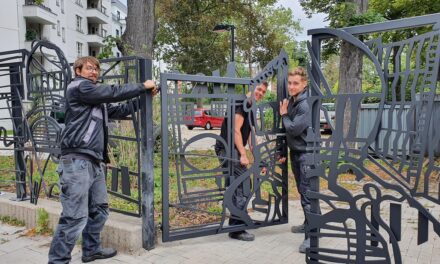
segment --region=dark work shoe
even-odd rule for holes
[[[310,238],[306,239],[305,239],[299,247],[299,252],[302,253],[306,253],[307,248],[310,248]]]
[[[237,232],[230,232],[229,235],[230,238],[245,241],[254,241],[255,237],[254,235],[249,233],[245,231],[241,231]]]
[[[117,251],[115,249],[111,248],[103,248],[101,251],[94,254],[90,256],[82,256],[82,262],[84,263],[91,262],[97,259],[105,259],[113,257],[117,254]]]
[[[305,228],[304,224],[302,224],[298,226],[292,226],[291,228],[291,232],[294,233],[303,233],[305,232]]]

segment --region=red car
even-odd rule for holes
[[[194,109],[194,123],[185,125],[187,126],[189,130],[191,130],[195,127],[202,127],[208,130],[209,130],[213,128],[220,128],[224,119],[224,117],[214,116],[211,115],[211,111],[209,109],[197,108],[198,109]],[[191,119],[191,117],[185,117],[185,121]]]

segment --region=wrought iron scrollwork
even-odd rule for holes
[[[265,80],[275,80],[277,98],[284,98],[287,92],[287,71],[288,65],[286,52],[282,51],[279,56],[272,61],[253,79],[235,78],[233,64],[228,67],[229,76],[219,77],[218,72],[214,72],[215,77],[167,73],[161,75],[161,82],[162,92],[162,129],[164,133],[162,149],[163,157],[163,240],[167,241],[204,235],[235,231],[283,223],[287,223],[287,168],[278,162],[278,155],[285,155],[285,139],[279,119],[278,109],[279,105],[278,99],[273,102],[257,103],[254,98],[244,96],[248,92],[253,93],[255,87]],[[233,165],[239,163],[233,139],[235,108],[241,105],[249,118],[249,125],[254,127],[250,136],[255,144],[252,150],[255,162],[248,169],[239,168]],[[198,121],[203,110],[210,115],[211,121],[220,120],[216,127],[225,122],[228,135],[228,141],[221,137],[218,132],[209,130],[199,134],[192,129],[197,126],[206,127]],[[205,219],[198,223],[187,221],[183,224],[177,220],[184,216],[188,219]],[[209,108],[195,108],[196,104],[200,105],[204,98],[209,104]],[[215,142],[223,146],[224,152],[214,153]],[[234,200],[238,191],[243,193],[245,200],[238,202]],[[238,207],[238,203],[242,203],[252,208],[252,213]],[[227,225],[230,218],[241,221],[242,225]],[[265,173],[261,172],[262,167],[267,168]]]
[[[402,204],[406,204],[418,211],[418,245],[428,240],[428,223],[432,222],[434,231],[440,236],[440,221],[426,206],[427,202],[436,208],[440,205],[438,185],[438,177],[440,170],[438,155],[434,154],[439,142],[439,136],[432,132],[439,120],[437,116],[433,115],[435,103],[438,98],[438,74],[440,58],[440,43],[438,26],[434,26],[432,31],[397,42],[384,43],[382,39],[378,38],[363,42],[349,32],[364,34],[374,32],[368,25],[357,28],[340,29],[317,29],[312,32],[315,39],[313,46],[309,46],[311,55],[311,82],[315,97],[310,97],[310,104],[320,106],[312,109],[320,109],[323,99],[334,100],[336,108],[335,120],[326,120],[333,123],[332,134],[327,138],[317,137],[308,139],[310,145],[315,145],[313,158],[309,162],[316,165],[306,173],[316,186],[308,195],[313,201],[313,213],[308,215],[312,241],[311,247],[307,254],[307,263],[335,262],[342,263],[377,261],[383,263],[402,263],[399,241],[404,237],[401,226]],[[382,88],[379,93],[348,94],[333,94],[329,88],[319,67],[319,39],[338,38],[356,46],[374,66]],[[378,101],[376,118],[369,123],[367,132],[362,131],[361,127],[366,125],[361,121],[358,113],[364,99],[372,96]],[[412,27],[438,23],[438,14],[434,20],[431,16],[418,24],[402,21],[401,27]],[[349,133],[344,133],[344,115],[351,113]],[[375,30],[393,30],[391,22],[373,26]],[[348,172],[354,184],[362,188],[350,189],[344,181]],[[319,182],[328,185],[328,189],[319,189]],[[326,244],[328,238],[332,239],[332,245]],[[315,128],[320,124],[314,121]],[[337,247],[333,244],[339,240]],[[318,214],[320,208],[323,214]]]

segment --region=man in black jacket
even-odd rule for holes
[[[123,117],[129,115],[131,112],[128,104],[114,106],[106,104],[127,100],[138,96],[150,89],[154,95],[158,93],[155,84],[150,80],[138,84],[114,85],[96,85],[100,70],[99,61],[93,57],[83,57],[76,60],[73,67],[76,76],[68,86],[66,92],[66,105],[65,128],[62,133],[61,140],[61,157],[57,171],[60,176],[61,193],[60,198],[63,209],[59,222],[52,241],[49,253],[49,263],[68,263],[71,259],[71,253],[76,241],[82,232],[82,261],[87,262],[112,257],[117,254],[115,249],[101,247],[100,234],[108,217],[108,202],[104,171],[104,164],[109,161],[107,152],[108,132],[108,117]]]
[[[284,99],[280,104],[280,114],[282,117],[282,121],[286,130],[286,137],[290,153],[291,166],[295,179],[298,192],[299,192],[305,219],[303,227],[293,227],[292,230],[294,232],[302,229],[305,234],[305,239],[299,248],[300,253],[305,253],[306,249],[310,247],[310,240],[307,228],[307,221],[306,214],[310,212],[311,208],[310,200],[306,194],[310,187],[310,180],[306,178],[306,174],[307,166],[305,162],[308,156],[306,140],[308,128],[311,127],[311,115],[309,106],[307,100],[308,95],[307,82],[307,76],[306,72],[301,66],[288,73],[288,87],[289,99]]]
[[[235,161],[230,160],[224,161],[226,157],[226,146],[221,140],[216,140],[215,151],[223,167],[226,168],[233,167],[233,175],[225,175],[226,186],[228,186],[232,183],[231,180],[236,180],[247,171],[247,167],[250,163],[245,147],[249,143],[249,147],[252,148],[250,137],[253,123],[251,119],[251,112],[245,112],[245,103],[249,108],[252,102],[252,97],[258,102],[262,100],[267,90],[268,85],[267,81],[263,81],[261,84],[257,85],[251,96],[247,98],[242,102],[236,104],[234,116],[232,116],[234,124],[234,131],[228,129],[228,121],[226,117],[222,123],[220,136],[227,145],[228,141],[228,136],[233,138],[235,155],[231,155],[239,160]],[[242,211],[247,211],[246,207],[250,194],[245,191],[244,185],[246,184],[250,186],[250,178],[247,178],[238,186],[233,195],[231,205],[227,205]],[[253,241],[255,236],[243,230],[244,231],[229,232],[229,238],[245,241]],[[244,225],[245,222],[232,213],[229,219],[229,226],[240,225]]]

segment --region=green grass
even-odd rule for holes
[[[154,195],[155,217],[159,222],[161,217],[162,201],[162,162],[159,154],[155,154],[154,161]],[[218,166],[218,160],[213,150],[206,151],[193,151],[194,156],[189,157],[188,160],[192,165],[200,169],[211,169]],[[172,158],[169,162],[169,201],[174,202],[178,200],[178,191],[175,162]],[[109,203],[111,208],[118,209],[135,213],[138,213],[138,207],[136,203],[132,203],[109,194]],[[3,170],[0,174],[0,190],[6,190],[14,192],[15,184],[11,182],[7,184],[3,180],[15,180],[15,172],[11,172],[5,173]],[[191,181],[188,182],[188,188],[203,189],[215,188],[216,184],[214,178],[201,180]],[[58,182],[58,175],[56,171],[57,164],[50,160],[44,178],[47,185]],[[134,170],[137,163],[133,161],[134,157],[132,147],[124,146],[119,145],[119,149],[124,149],[125,153],[123,158],[127,160],[123,164],[129,166],[130,170]],[[0,156],[0,169],[5,170],[14,168],[14,161],[12,156]],[[131,177],[130,187],[131,193],[130,197],[136,200],[139,198],[137,177]],[[200,209],[213,214],[221,213],[223,207],[216,204],[204,205]],[[263,198],[267,199],[269,194],[273,194],[272,185],[266,182],[261,185],[262,194]],[[111,185],[111,170],[107,170],[107,188],[110,189]],[[289,180],[289,189],[296,189],[293,178]],[[39,180],[38,172],[34,163],[34,180]],[[121,192],[121,178],[119,178],[118,192]],[[60,191],[56,187],[53,192],[56,194]],[[40,197],[44,197],[43,188],[40,193]],[[114,164],[116,164],[116,160],[113,160]],[[204,156],[209,154],[211,157]],[[3,188],[7,185],[9,188]],[[205,176],[209,176],[208,172]],[[178,217],[177,219],[183,219]],[[278,191],[281,192],[280,188]],[[296,197],[295,193],[293,196]]]
[[[0,216],[0,222],[4,223],[9,225],[16,226],[20,227],[25,226],[25,222],[14,217],[6,216]]]
[[[44,209],[42,208],[38,208],[37,211],[37,221],[35,229],[36,233],[42,235],[50,235],[54,232],[53,231],[49,226],[49,216],[48,212]]]

